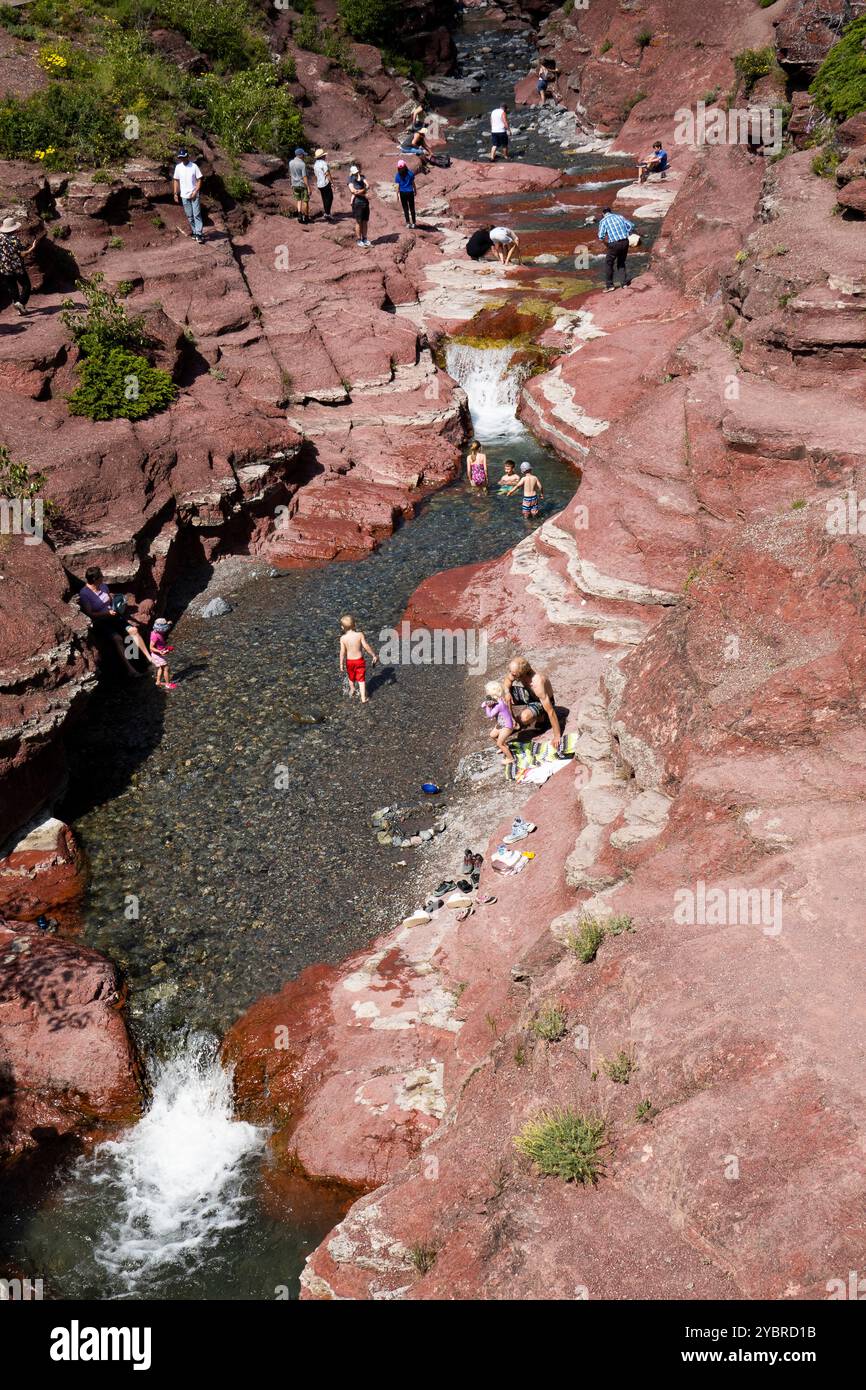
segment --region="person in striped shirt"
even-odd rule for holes
[[[598,229],[598,237],[606,246],[606,284],[605,293],[615,290],[614,277],[615,269],[622,269],[623,287],[631,283],[627,268],[627,259],[629,248],[629,237],[635,225],[622,215],[608,211],[599,218]]]

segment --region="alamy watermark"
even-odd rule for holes
[[[829,499],[826,504],[827,514],[825,522],[825,530],[832,535],[866,535],[866,498],[859,499],[852,488],[845,495]]]
[[[399,628],[383,628],[379,633],[379,661],[384,665],[446,665],[465,666],[472,674],[481,675],[487,672],[488,640],[485,629],[451,629],[414,627],[407,621],[403,621]]]
[[[784,132],[784,114],[781,107],[753,106],[724,110],[714,105],[709,107],[704,101],[699,101],[696,106],[679,108],[675,113],[674,143],[696,147],[703,145],[731,145],[760,146],[777,154],[781,152]]]
[[[38,544],[44,539],[44,504],[42,498],[12,498],[0,497],[0,534],[25,536],[24,543],[28,545]]]
[[[776,937],[782,932],[782,893],[780,889],[709,886],[702,880],[698,880],[693,888],[683,887],[675,890],[673,919],[676,925],[743,925],[760,926],[766,936]]]

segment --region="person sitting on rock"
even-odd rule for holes
[[[559,744],[562,733],[555,706],[551,682],[546,673],[534,670],[525,657],[518,657],[511,660],[503,685],[503,696],[523,729],[530,729],[534,732],[544,732],[548,727],[552,730],[554,744]]]
[[[664,149],[661,141],[654,141],[652,152],[645,160],[639,162],[638,166],[639,172],[639,183],[645,183],[650,173],[659,172],[665,178],[668,166],[668,154]]]
[[[129,642],[133,643],[150,663],[150,653],[137,625],[126,613],[126,603],[123,596],[112,597],[99,567],[91,566],[85,572],[85,582],[78,594],[79,608],[90,620],[97,644],[104,649],[103,643],[109,642],[119,655],[125,672],[130,677],[137,677],[141,674],[133,669],[129,658]]]
[[[22,258],[23,255],[32,253],[36,245],[36,238],[28,249],[23,250],[15,234],[20,228],[20,223],[13,217],[6,217],[0,224],[0,282],[8,295],[15,310],[22,316],[26,313],[26,306],[31,294],[31,283]]]

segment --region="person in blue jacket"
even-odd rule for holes
[[[395,178],[406,225],[413,229],[417,227],[415,207],[415,174],[408,166],[405,160],[400,159],[397,163]]]

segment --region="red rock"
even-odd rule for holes
[[[31,922],[41,915],[53,916],[64,926],[77,925],[77,911],[86,886],[86,869],[83,855],[69,826],[52,817],[42,817],[24,831],[0,859],[0,912],[8,918]]]
[[[866,214],[866,177],[859,176],[854,178],[838,191],[837,202],[845,209],[861,216]]]
[[[96,952],[22,923],[0,922],[0,1064],[4,1081],[0,1107],[0,1150],[3,1160],[15,1159],[40,1144],[62,1137],[104,1134],[109,1127],[131,1124],[140,1114],[141,1098],[136,1058],[120,1010],[123,1000],[115,968]]]
[[[866,12],[865,0],[792,0],[776,26],[776,50],[780,64],[813,77],[833,45],[837,42],[841,26],[846,25]]]

